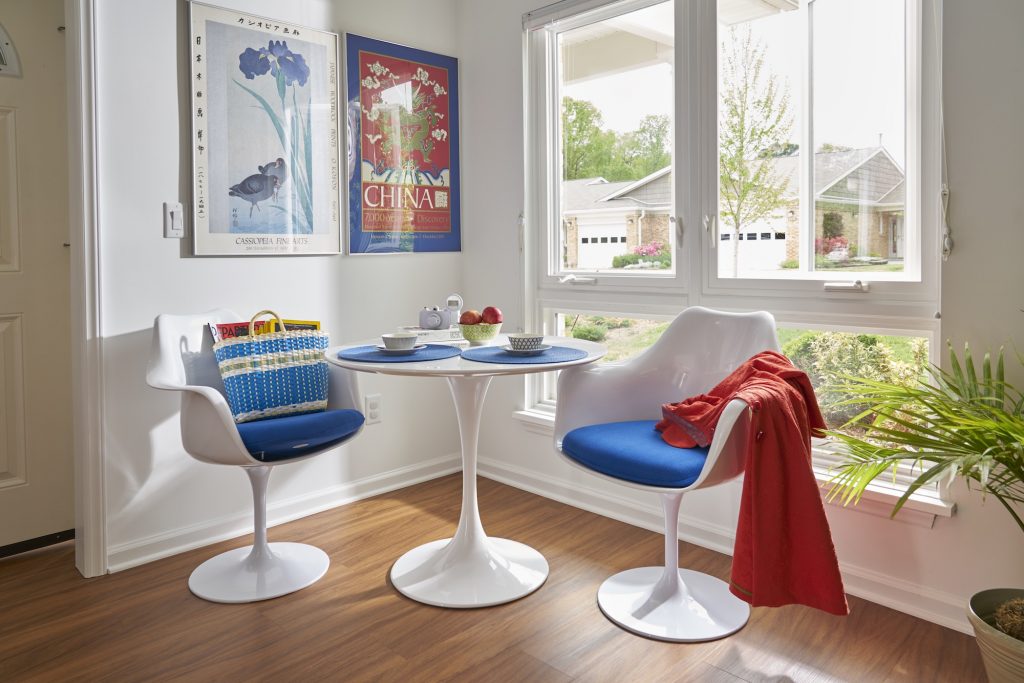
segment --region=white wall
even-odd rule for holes
[[[359,257],[190,258],[179,241],[162,239],[162,202],[180,200],[188,206],[190,177],[186,3],[175,0],[102,0],[97,6],[101,282],[106,427],[105,436],[108,555],[114,569],[160,554],[251,529],[251,500],[245,475],[238,469],[197,464],[183,452],[178,431],[178,396],[149,389],[144,380],[152,323],[156,314],[195,312],[226,306],[244,315],[272,307],[288,317],[322,319],[335,344],[369,338],[398,325],[415,323],[419,307],[443,303],[445,295],[461,290],[460,253]],[[380,391],[384,397],[384,419],[334,454],[276,468],[270,483],[271,519],[297,515],[377,487],[399,484],[455,466],[454,459],[433,468],[416,469],[423,463],[458,452],[458,440],[446,385],[440,380],[406,381],[369,376],[362,379],[363,391]],[[284,3],[267,0],[220,0],[219,4],[340,33],[351,32],[457,56],[453,1],[434,0],[427,9],[415,0],[375,3],[353,0],[296,0]]]
[[[470,307],[502,306],[509,331],[522,325],[522,266],[517,225],[523,205],[522,13],[547,3],[543,0],[392,0],[388,2],[223,0],[219,3],[340,32],[350,31],[461,57],[464,254],[243,259],[183,257],[180,243],[161,238],[161,202],[187,198],[190,167],[182,34],[186,32],[184,4],[171,0],[105,0],[97,4],[100,143],[102,311],[105,361],[106,465],[108,544],[115,567],[245,527],[250,502],[242,473],[195,463],[183,453],[177,431],[177,399],[144,386],[151,322],[157,313],[197,311],[225,305],[244,313],[271,306],[292,317],[320,317],[338,343],[371,336],[412,319],[419,306],[441,302],[450,291],[461,291]],[[1024,253],[1024,197],[1015,186],[1023,176],[1024,142],[1016,124],[1024,105],[1024,88],[1017,74],[1024,61],[1024,45],[1013,32],[1024,20],[1024,6],[1013,0],[987,0],[983,3],[945,3],[944,81],[953,224],[958,247],[943,272],[943,335],[985,347],[1012,339],[1024,344],[1023,277],[1018,254]],[[975,589],[1024,583],[1024,549],[1019,532],[995,502],[957,489],[958,514],[928,530],[849,510],[829,509],[835,540],[851,588],[943,623],[962,626],[961,605]],[[458,451],[453,412],[443,382],[365,377],[362,388],[385,393],[385,420],[333,455],[277,469],[269,495],[280,516],[334,503],[353,491],[346,485],[394,485],[410,478],[403,469]],[[556,462],[549,434],[529,430],[511,416],[522,403],[522,381],[503,377],[492,383],[481,439],[482,468],[492,476],[651,526],[659,517],[654,502],[570,470]],[[728,547],[739,495],[735,485],[695,494],[683,504],[684,533],[719,548]]]
[[[987,0],[981,3],[945,2],[944,79],[953,223],[958,247],[943,272],[943,335],[984,348],[1012,339],[1024,345],[1024,272],[1019,263],[1024,250],[1024,196],[1017,187],[1024,175],[1024,137],[1019,134],[1019,117],[1024,108],[1024,85],[1018,75],[1024,60],[1024,44],[1014,32],[1024,21],[1024,5],[1016,0]],[[463,270],[465,289],[473,297],[499,303],[518,302],[509,324],[521,324],[521,259],[507,257],[520,253],[514,222],[523,205],[522,13],[547,4],[546,0],[508,0],[501,2],[457,1],[463,78],[465,220],[476,228],[466,236]],[[832,531],[850,591],[965,631],[963,606],[974,590],[1001,585],[1024,585],[1024,538],[997,502],[956,488],[959,512],[950,519],[938,518],[931,530],[848,509],[828,508]],[[619,487],[607,486],[556,461],[550,435],[514,420],[512,412],[522,407],[523,391],[521,381],[495,381],[486,408],[480,446],[482,473],[654,528],[659,515],[655,502]],[[735,525],[738,487],[730,485],[696,493],[683,502],[683,535],[712,547],[729,548]],[[637,557],[638,564],[658,562],[656,557]]]

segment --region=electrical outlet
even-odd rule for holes
[[[365,425],[380,423],[382,420],[382,396],[379,394],[368,394],[364,396],[364,409]]]

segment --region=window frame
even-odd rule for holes
[[[648,271],[644,273],[563,268],[561,260],[561,213],[560,209],[561,171],[561,96],[559,90],[558,34],[659,4],[674,4],[675,12],[679,12],[679,0],[611,0],[603,3],[581,2],[581,10],[535,28],[530,26],[537,22],[536,13],[524,16],[525,83],[524,87],[527,128],[527,158],[534,160],[528,165],[534,177],[532,184],[528,179],[527,225],[544,227],[534,236],[532,281],[545,297],[560,296],[562,292],[577,291],[582,300],[594,300],[609,292],[619,291],[660,296],[685,293],[691,278],[685,271],[690,260],[684,252],[676,210],[677,198],[673,197],[668,214],[673,266],[672,272]],[[678,146],[673,142],[673,172],[676,168]],[[675,50],[673,70],[679,69],[679,53]],[[674,128],[678,108],[674,106],[672,120]]]
[[[714,230],[718,209],[718,37],[717,0],[673,0],[675,12],[673,139],[675,277],[648,273],[640,278],[619,273],[561,272],[551,266],[559,250],[551,244],[550,220],[561,221],[555,200],[560,191],[560,108],[556,90],[555,41],[549,39],[542,10],[524,16],[525,228],[523,233],[525,328],[550,330],[556,312],[629,317],[672,318],[691,304],[727,310],[767,310],[775,316],[778,325],[865,333],[927,336],[932,363],[938,360],[940,281],[940,245],[943,222],[939,192],[943,185],[941,158],[941,1],[907,0],[907,120],[918,120],[907,132],[907,215],[915,210],[920,218],[920,280],[893,281],[864,272],[855,277],[871,284],[868,291],[824,291],[824,279],[738,279],[717,277],[717,253],[711,245],[723,235]],[[660,0],[565,0],[552,6],[558,31],[655,4]],[[550,433],[555,408],[540,374],[526,378],[519,417],[529,429]],[[941,488],[908,506],[947,516],[953,509]],[[815,469],[820,481],[827,480],[828,450],[815,447]],[[881,481],[874,495],[898,496],[902,491]],[[811,107],[810,97],[803,97],[804,107]],[[691,113],[684,122],[679,112]],[[843,280],[828,273],[828,280]]]
[[[939,198],[941,185],[939,99],[939,16],[928,22],[927,10],[941,14],[941,6],[918,0],[906,0],[907,216],[918,215],[919,230],[907,230],[906,254],[919,254],[916,281],[883,273],[817,273],[796,277],[791,272],[774,279],[720,278],[717,273],[718,197],[717,0],[674,0],[676,48],[674,59],[673,167],[674,195],[669,217],[673,224],[674,273],[629,273],[562,269],[560,255],[561,243],[560,214],[560,102],[558,90],[557,33],[657,4],[662,0],[613,0],[603,3],[592,1],[558,3],[560,18],[546,25],[538,12],[524,17],[526,147],[529,175],[527,225],[544,229],[532,235],[533,267],[528,276],[540,299],[567,296],[588,302],[614,291],[658,298],[674,294],[686,302],[729,308],[741,296],[748,307],[777,311],[813,309],[826,314],[835,305],[854,315],[886,314],[922,319],[933,317],[938,310],[939,247],[942,218]],[[870,283],[865,290],[825,291],[824,283],[851,280]],[[813,134],[812,125],[804,125],[801,143],[806,148]],[[802,100],[806,121],[813,103],[807,95]],[[813,202],[803,201],[802,212],[813,212]],[[811,245],[810,230],[802,230],[802,240]],[[806,23],[811,23],[809,10],[800,9]],[[575,4],[582,8],[577,15],[570,12]],[[693,112],[684,122],[679,112]],[[814,0],[801,0],[802,9]],[[700,172],[714,167],[716,173]]]
[[[941,143],[940,128],[938,20],[925,21],[925,0],[906,0],[906,64],[906,216],[918,216],[919,230],[906,230],[905,254],[917,253],[914,271],[902,276],[885,273],[850,273],[814,272],[796,277],[788,273],[776,278],[739,278],[719,277],[717,264],[718,208],[718,176],[699,175],[703,210],[689,219],[707,226],[701,239],[700,282],[692,284],[707,305],[721,305],[740,295],[754,307],[772,310],[791,310],[794,304],[823,311],[838,304],[852,314],[869,314],[884,309],[899,315],[921,319],[934,316],[939,309],[939,238],[942,220],[939,201],[942,179],[940,159]],[[695,102],[704,104],[699,118],[697,135],[716,142],[701,149],[702,167],[718,169],[718,87],[717,54],[710,60],[706,49],[699,64],[691,65],[695,79],[701,84]],[[813,107],[810,56],[812,45],[811,14],[814,0],[800,0],[806,39],[804,50],[805,63],[802,104],[801,149],[813,149]],[[801,171],[805,179],[801,184],[801,252],[809,259],[813,251],[812,231],[814,206],[808,181],[814,155],[802,156]],[[718,50],[717,0],[695,0],[701,8],[694,19],[711,38],[711,49]],[[825,283],[859,280],[870,284],[867,291],[826,291]],[[940,5],[930,3],[932,11],[941,13]],[[937,63],[926,64],[930,55]]]

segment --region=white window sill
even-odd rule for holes
[[[843,509],[887,518],[891,516],[892,509],[902,494],[899,488],[877,482],[869,485],[858,503],[844,506],[839,499],[828,501],[828,495],[832,475],[825,466],[814,465],[814,472],[821,488],[823,500],[827,505]],[[934,495],[914,493],[893,520],[899,522],[927,528],[932,528],[936,517],[951,517],[955,512],[955,503],[944,500]],[[512,415],[528,431],[551,438],[554,430],[554,412],[541,407],[516,411]]]
[[[553,437],[554,427],[554,412],[540,408],[515,411],[512,416],[527,430],[548,437]]]

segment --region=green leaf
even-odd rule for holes
[[[844,396],[841,405],[868,406],[840,429],[829,432],[844,451],[843,461],[837,466],[829,499],[840,498],[844,504],[858,501],[868,485],[885,472],[893,472],[901,462],[925,468],[907,488],[893,509],[894,514],[922,487],[954,471],[969,482],[979,482],[982,493],[996,497],[1024,531],[1024,524],[1015,507],[1024,504],[1024,397],[1019,390],[1005,381],[1005,362],[1002,348],[994,363],[987,353],[978,374],[969,348],[966,344],[961,358],[950,345],[949,371],[931,367],[929,382],[908,386],[861,377],[845,377],[840,386]]]
[[[972,355],[966,342],[964,348],[964,371],[965,381],[963,388],[966,392],[968,396],[974,397],[979,395],[979,384],[975,370]]]
[[[277,132],[283,149],[286,150],[288,146],[283,125],[278,115],[265,99],[259,94],[236,80],[233,80],[237,85],[254,97],[268,115]]]

